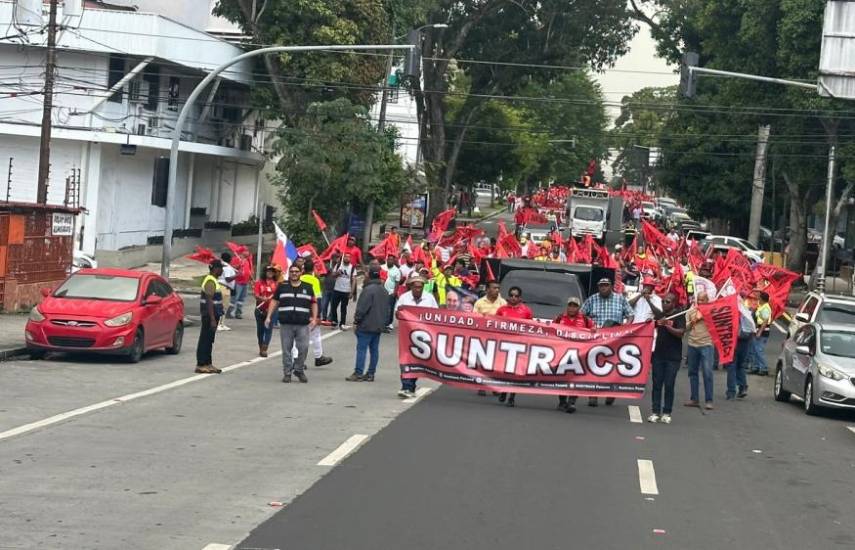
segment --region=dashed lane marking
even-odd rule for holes
[[[628,405],[628,409],[630,421],[632,423],[643,423],[641,412],[639,407],[634,405]]]
[[[201,550],[230,550],[232,549],[232,545],[228,545],[215,543],[211,543],[207,545]]]
[[[124,395],[62,413],[4,431],[0,433],[0,441],[63,422],[70,419],[103,409],[167,391],[195,382],[201,381],[217,375],[209,374],[199,374],[148,389]],[[257,357],[230,365],[221,369],[225,373],[280,356],[282,352],[278,351],[270,354],[267,358]],[[341,333],[340,329],[321,336],[323,340]]]
[[[658,495],[659,493],[653,464],[652,460],[638,459],[637,461],[640,487],[641,493],[645,495]]]
[[[319,466],[334,466],[339,462],[350,454],[368,439],[369,435],[359,434],[355,434],[349,438],[336,449],[316,464]]]
[[[847,429],[854,434],[855,434],[855,426],[848,426]]]

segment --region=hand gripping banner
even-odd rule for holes
[[[642,397],[650,371],[654,327],[652,323],[627,325],[590,331],[561,325],[434,309],[403,307],[398,311],[399,329],[399,355],[402,378],[427,378],[464,389],[551,395],[596,396],[636,399]]]

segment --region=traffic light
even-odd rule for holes
[[[695,52],[685,52],[682,56],[681,60],[680,81],[679,91],[682,96],[688,98],[693,98],[696,94],[697,80],[690,68],[698,65],[699,61],[699,55]]]
[[[417,83],[420,79],[421,45],[421,36],[419,30],[411,30],[407,35],[407,39],[406,43],[415,47],[407,51],[405,59],[404,70],[404,74],[405,78],[415,80]]]

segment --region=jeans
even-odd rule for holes
[[[397,294],[393,293],[389,298],[389,310],[386,325],[390,327],[393,323],[395,306],[397,301]]]
[[[726,395],[729,397],[734,397],[738,391],[747,391],[748,387],[746,373],[746,361],[749,355],[753,344],[751,339],[739,339],[737,345],[733,362],[725,366],[727,373],[727,386]]]
[[[219,319],[211,319],[206,315],[201,316],[201,325],[198,343],[196,352],[197,362],[197,366],[208,366],[212,365],[212,351]]]
[[[372,333],[357,331],[355,333],[357,341],[356,355],[354,372],[359,375],[363,375],[367,351],[370,355],[369,364],[367,374],[373,376],[376,371],[379,358],[379,353],[380,333]]]
[[[304,372],[305,366],[305,361],[308,353],[309,341],[309,325],[296,325],[284,323],[280,325],[280,336],[282,355],[283,370],[285,375],[289,376],[294,372],[300,373]],[[295,358],[286,350],[291,350],[295,344],[299,355]]]
[[[672,360],[662,359],[654,357],[652,363],[652,413],[657,415],[662,414],[670,415],[673,409],[675,382],[680,368],[681,360]],[[664,402],[662,400],[664,387]]]
[[[703,371],[705,402],[710,403],[713,401],[713,369],[714,345],[695,347],[689,345],[687,358],[688,370],[688,374],[690,382],[690,399],[693,401],[699,401],[699,370]]]
[[[259,346],[268,346],[271,340],[273,328],[272,321],[270,327],[265,327],[265,321],[267,313],[257,308],[254,310],[257,332],[257,338]]]
[[[345,325],[347,316],[347,307],[350,296],[350,292],[333,291],[330,315],[329,320],[335,325]]]
[[[407,379],[401,378],[402,390],[414,392],[416,391],[416,378],[411,379]]]
[[[322,294],[320,306],[320,316],[322,320],[328,320],[330,317],[330,308],[332,301],[334,293],[333,291],[324,291]]]
[[[227,313],[227,317],[231,317],[234,315],[238,317],[242,316],[243,305],[247,292],[247,285],[243,284],[237,284],[236,282],[234,290],[231,291],[231,298]]]
[[[763,336],[757,337],[756,336],[751,339],[753,366],[752,372],[768,373],[768,367],[765,355],[765,348],[769,338],[768,334]]]

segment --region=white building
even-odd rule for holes
[[[151,13],[122,7],[130,3],[88,1],[81,15],[59,13],[62,29],[59,34],[51,148],[51,170],[48,203],[62,203],[66,198],[66,178],[80,172],[79,203],[86,211],[78,217],[76,246],[109,265],[133,265],[159,257],[158,238],[162,239],[165,211],[165,186],[157,176],[166,166],[172,132],[179,111],[192,89],[212,68],[242,53],[241,49],[204,31],[229,32],[228,24],[210,15],[211,0],[180,1],[136,0],[141,9],[157,10]],[[203,92],[185,128],[181,144],[175,212],[171,212],[176,230],[195,228],[194,237],[206,224],[239,223],[256,213],[258,203],[274,204],[274,193],[261,173],[266,162],[262,153],[266,136],[263,119],[246,109],[253,80],[252,65],[245,62],[226,71],[213,91]],[[35,203],[46,37],[37,26],[27,25],[21,7],[41,8],[42,0],[15,3],[0,0],[0,24],[7,26],[6,35],[22,32],[23,37],[0,42],[0,168],[4,172],[11,158],[11,170],[7,180],[8,201]],[[200,240],[175,238],[175,254],[184,254]],[[66,2],[70,9],[81,2]],[[183,22],[162,15],[166,12]]]
[[[417,107],[415,99],[404,86],[396,88],[391,88],[387,97],[386,120],[386,127],[395,127],[398,133],[398,137],[396,151],[401,155],[404,166],[414,168],[420,163],[419,149],[419,129]],[[376,124],[379,120],[381,105],[381,94],[377,94],[369,116]],[[401,70],[400,66],[397,70]]]

